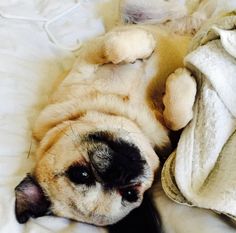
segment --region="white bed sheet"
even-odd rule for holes
[[[47,233],[51,232],[62,233],[91,233],[104,232],[104,229],[55,217],[45,217],[34,219],[30,219],[28,223],[21,225],[17,223],[14,213],[14,188],[34,165],[34,144],[31,134],[32,125],[39,112],[46,103],[56,81],[63,73],[70,69],[76,56],[71,50],[78,47],[81,41],[97,35],[114,26],[118,18],[118,6],[119,0],[84,0],[79,2],[72,0],[0,0],[0,7],[0,233]],[[157,189],[156,198],[167,233],[199,233],[198,226],[204,224],[205,233],[211,233],[219,224],[223,233],[233,233],[234,229],[223,223],[216,217],[208,213],[200,215],[192,210],[180,207],[170,201]],[[214,220],[207,224],[204,216],[211,216]],[[180,215],[184,216],[185,221],[175,221]],[[185,232],[187,220],[189,224],[189,230]],[[49,34],[45,29],[46,22],[49,29]]]
[[[84,1],[79,4],[75,1],[51,1],[46,1],[42,0],[38,1],[17,1],[1,0],[0,5],[0,45],[0,233],[42,233],[55,232],[59,233],[70,232],[82,232],[86,233],[93,232],[104,232],[103,228],[99,228],[85,224],[74,222],[62,218],[50,217],[45,217],[36,219],[32,219],[26,224],[21,225],[17,223],[14,213],[14,188],[33,166],[34,142],[32,144],[31,133],[32,123],[40,110],[47,102],[48,96],[53,87],[53,83],[67,70],[69,70],[75,58],[75,54],[69,50],[73,47],[79,46],[78,42],[97,35],[103,33],[105,29],[101,19],[98,15],[96,9],[92,7],[106,1]],[[56,40],[52,42],[50,36],[45,30],[45,23],[52,22],[48,25]],[[62,12],[68,12],[68,8],[70,12],[65,16]],[[62,49],[64,47],[69,49]]]

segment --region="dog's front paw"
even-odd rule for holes
[[[163,98],[163,102],[165,107],[163,114],[165,122],[168,128],[174,130],[178,130],[186,126],[192,118],[193,114],[193,110],[192,110],[195,99],[196,91],[196,82],[194,78],[193,78],[188,70],[184,68],[179,68],[172,74],[168,78],[166,84],[166,90],[165,94]]]
[[[104,43],[104,54],[107,61],[116,64],[123,62],[127,63],[131,63],[138,59],[143,59],[149,57],[152,53],[155,47],[155,41],[152,35],[148,32],[144,30],[136,28],[131,30],[131,28],[126,30],[114,31],[107,34]]]

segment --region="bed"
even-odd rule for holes
[[[32,125],[39,112],[47,103],[49,95],[58,81],[71,67],[76,57],[76,51],[85,40],[102,34],[119,22],[119,0],[86,0],[82,1],[70,0],[36,0],[32,1],[22,0],[1,0],[0,5],[0,111],[0,214],[0,233],[47,233],[51,232],[64,233],[70,232],[91,233],[106,232],[106,229],[55,217],[44,217],[30,220],[27,224],[21,225],[17,223],[14,213],[14,205],[15,201],[14,188],[34,165],[34,153],[36,144],[32,137]],[[162,219],[164,231],[168,233],[204,233],[217,232],[231,233],[236,232],[236,228],[232,227],[216,215],[208,211],[181,206],[169,200],[164,194],[159,184],[156,184],[153,190],[154,201]]]

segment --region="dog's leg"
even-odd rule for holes
[[[193,110],[192,110],[195,99],[196,91],[196,82],[194,78],[193,78],[188,70],[184,68],[179,68],[172,74],[168,78],[166,84],[166,92],[164,96],[163,101],[165,108],[163,113],[165,122],[168,128],[174,130],[178,130],[186,126],[192,118],[193,114]]]
[[[111,31],[104,35],[91,41],[84,45],[79,53],[79,58],[78,62],[85,64],[96,64],[100,65],[108,63],[112,63],[117,64],[122,62],[129,63],[133,62],[138,59],[143,59],[149,57],[152,53],[156,45],[155,41],[152,34],[146,30],[139,27],[131,26],[133,27],[125,26]]]
[[[133,62],[138,59],[143,59],[149,57],[152,53],[156,45],[155,41],[151,33],[141,28],[135,27],[125,27],[120,29],[113,31],[105,35],[104,42],[104,53],[107,61],[117,64],[122,62],[129,63]]]

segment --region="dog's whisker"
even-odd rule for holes
[[[78,136],[79,137],[81,136],[77,135],[76,134],[72,126],[71,122],[69,123],[71,131],[74,137],[75,138],[71,138],[74,145],[74,146],[79,153],[81,152],[77,145]]]
[[[55,156],[56,156],[56,154],[49,151],[47,153],[52,155]]]
[[[75,138],[76,139],[73,138],[68,134],[64,131],[62,130],[58,131],[63,134],[67,137],[69,137],[72,141],[75,148],[77,149],[76,137],[73,132],[73,129],[72,132],[73,134]],[[70,128],[71,126],[71,121],[70,123]]]
[[[69,123],[70,127],[70,128],[74,137],[75,137],[76,140],[77,136],[78,135],[76,135],[72,126],[71,122]]]
[[[28,149],[27,160],[30,156],[32,147],[32,140],[31,138],[30,144],[29,151]]]

